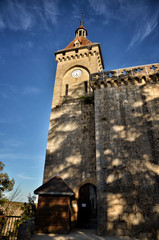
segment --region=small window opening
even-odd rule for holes
[[[124,75],[126,75],[126,71],[125,70],[123,71]]]
[[[78,49],[76,49],[75,52],[78,53]]]
[[[65,52],[63,52],[63,55],[65,55]]]
[[[112,73],[110,71],[109,75],[110,79],[112,77]]]
[[[84,83],[85,93],[89,92],[88,91],[88,82],[86,80]]]
[[[155,71],[156,68],[154,67],[156,66],[152,66],[153,71]]]
[[[80,29],[79,34],[80,37],[82,35],[82,31]]]
[[[70,85],[66,84],[65,93],[66,96],[68,96],[68,86]]]
[[[138,73],[140,73],[141,72],[140,68],[137,69]]]

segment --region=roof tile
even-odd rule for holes
[[[80,42],[80,47],[90,45],[92,45],[92,42],[87,39],[86,37],[80,36],[81,37],[77,37],[64,49],[70,49],[78,47],[74,45],[76,44],[74,44],[76,40],[79,40]]]

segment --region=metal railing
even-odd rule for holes
[[[18,221],[20,218],[20,216],[0,216],[0,240],[15,240],[17,239],[18,229]]]

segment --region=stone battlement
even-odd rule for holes
[[[143,65],[119,69],[103,72],[94,73],[90,75],[90,85],[92,89],[109,87],[113,87],[118,86],[132,84],[130,85],[139,84],[144,84],[147,82],[155,82],[159,81],[159,62],[155,64]]]

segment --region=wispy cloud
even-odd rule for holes
[[[0,97],[5,98],[3,99],[8,99],[10,97],[14,94],[15,94],[17,90],[16,90],[15,86],[14,86],[10,84],[0,84],[0,87],[2,91],[0,93]]]
[[[35,178],[28,176],[23,172],[21,173],[20,173],[16,176],[18,176],[18,178],[26,180],[34,180],[38,178]]]
[[[3,21],[3,28],[8,28],[14,31],[23,30],[28,30],[33,26],[34,22],[34,18],[33,14],[29,11],[28,11],[26,2],[22,1],[17,1],[7,0],[5,4],[3,6],[1,14],[1,18]],[[5,14],[5,11],[7,7],[7,14]]]
[[[0,29],[4,29],[5,28],[5,24],[3,20],[1,14],[0,17]]]
[[[106,14],[107,11],[106,11],[108,8],[109,4],[109,0],[108,1],[102,0],[97,0],[99,1],[93,0],[89,0],[89,3],[90,5],[96,13],[98,15]]]
[[[23,91],[23,94],[26,95],[31,94],[35,95],[36,94],[40,94],[41,93],[41,89],[40,89],[36,87],[30,87],[32,86],[28,87],[25,87]]]
[[[21,146],[22,144],[23,143],[15,139],[5,139],[5,141],[4,139],[2,143],[0,140],[2,146],[3,145],[9,147],[14,147],[12,148],[16,147],[16,148]]]
[[[0,56],[0,63],[5,63],[5,61],[4,57]]]
[[[3,161],[3,160],[8,162],[9,161],[15,160],[18,161],[22,162],[23,161],[32,161],[32,165],[30,166],[27,167],[30,168],[34,167],[34,163],[35,163],[35,167],[40,166],[39,164],[43,164],[43,162],[45,158],[45,156],[41,155],[28,154],[18,153],[13,152],[11,148],[10,149],[8,145],[8,148],[4,150],[5,149],[0,149],[0,160]]]
[[[57,22],[57,16],[59,15],[59,11],[57,5],[57,1],[49,1],[47,0],[43,2],[44,4],[44,13],[45,19],[50,21],[52,24],[56,24]]]
[[[18,31],[20,30],[27,31],[33,28],[34,27],[42,27],[46,29],[48,29],[48,24],[50,23],[54,25],[57,21],[57,17],[59,14],[58,1],[46,0],[45,1],[41,0],[35,0],[31,2],[26,0],[6,0],[2,5],[1,3],[0,14],[0,30],[9,29],[13,31]]]
[[[133,47],[138,45],[148,36],[152,33],[157,26],[158,24],[158,14],[156,14],[156,15],[152,17],[153,18],[146,20],[145,18],[145,21],[142,19],[138,26],[132,39],[128,46],[128,50]]]
[[[102,16],[103,21],[101,22],[108,25],[112,20],[116,20],[118,24],[122,23],[122,26],[125,26],[125,31],[129,30],[128,31],[130,34],[131,39],[129,44],[128,45],[128,50],[135,46],[139,44],[148,36],[154,31],[158,24],[159,18],[159,12],[158,8],[159,6],[158,4],[154,5],[153,1],[147,0],[142,0],[140,1],[136,0],[132,1],[124,0],[97,0],[99,1],[93,0],[88,0],[89,4],[92,9],[94,14],[97,15]],[[131,28],[131,33],[130,31]]]
[[[0,92],[0,97],[4,99],[9,99],[13,97],[14,95],[14,97],[18,97],[20,94],[25,95],[37,95],[41,93],[43,91],[40,88],[32,86],[26,86],[22,88],[16,88],[15,86],[6,84],[0,84],[0,86],[3,90],[4,91]],[[2,121],[2,118],[1,119]]]

